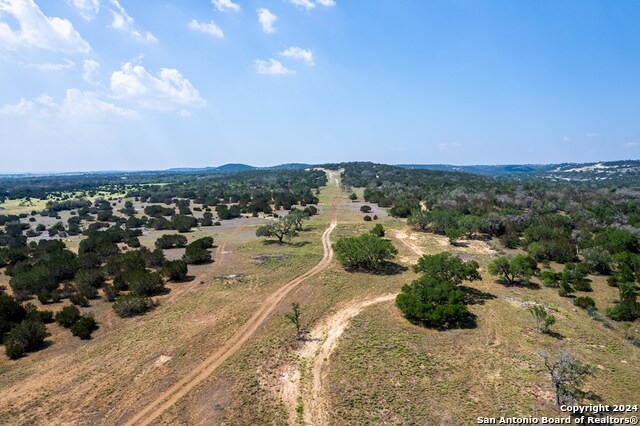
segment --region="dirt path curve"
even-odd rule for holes
[[[322,236],[322,241],[324,253],[322,260],[305,273],[291,280],[269,296],[260,306],[253,316],[234,333],[229,340],[176,383],[165,391],[125,423],[126,426],[141,425],[148,425],[200,383],[212,374],[222,363],[239,350],[242,346],[256,331],[287,295],[292,290],[306,279],[319,273],[329,265],[333,257],[333,250],[331,246],[330,235],[337,225],[338,202],[340,198],[338,173],[328,171],[329,180],[334,182],[338,190],[332,202],[331,223]]]
[[[298,397],[302,396],[303,408],[303,423],[307,425],[328,425],[328,414],[329,409],[322,385],[323,371],[331,355],[338,344],[338,340],[352,319],[361,313],[363,309],[369,306],[394,300],[397,294],[389,294],[357,302],[353,302],[320,323],[311,333],[311,337],[297,355],[310,366],[310,382],[303,391],[299,371],[290,372],[284,379],[290,381],[284,385],[288,389],[285,393],[285,404],[289,409],[291,424],[297,423],[297,411]],[[424,252],[420,247],[411,241],[409,234],[399,231],[395,235],[398,240],[418,256],[422,256]]]
[[[341,336],[351,320],[358,315],[364,308],[376,304],[395,300],[396,294],[388,294],[374,298],[352,303],[331,316],[312,332],[311,336],[322,336],[323,340],[319,338],[311,339],[300,354],[303,358],[312,358],[310,380],[311,378],[310,389],[303,393],[304,423],[308,425],[326,425],[328,406],[323,390],[322,381],[322,372],[331,355],[337,346],[339,337]]]

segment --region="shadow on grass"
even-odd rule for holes
[[[409,267],[393,262],[385,262],[377,267],[376,269],[369,269],[360,267],[352,268],[346,267],[345,269],[349,272],[355,272],[368,273],[376,275],[395,275],[400,274],[409,270]]]
[[[564,336],[561,334],[557,332],[549,330],[550,331],[545,332],[545,334],[558,340],[564,340]]]
[[[468,312],[465,316],[454,321],[443,324],[435,324],[428,322],[407,318],[410,322],[416,325],[435,330],[442,332],[455,329],[473,329],[477,328],[477,317],[475,314]]]
[[[537,283],[536,283],[529,281],[515,281],[511,283],[508,282],[502,279],[496,281],[500,284],[501,284],[506,287],[509,287],[524,288],[536,290],[541,289],[541,286]]]
[[[308,241],[291,242],[285,241],[281,242],[277,240],[265,240],[264,239],[263,244],[268,246],[275,245],[279,246],[298,247],[303,247],[311,243]]]
[[[193,281],[195,279],[195,275],[188,275],[184,277],[184,278],[176,280],[170,280],[167,282],[176,283],[185,283]]]
[[[466,286],[459,286],[460,290],[462,290],[465,294],[465,303],[468,305],[482,305],[488,300],[496,299],[498,297],[490,293],[484,292],[475,288]]]

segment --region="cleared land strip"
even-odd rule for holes
[[[317,338],[311,338],[300,352],[301,358],[310,360],[311,370],[311,382],[308,388],[302,392],[299,380],[294,385],[296,389],[289,394],[289,401],[284,401],[290,411],[290,419],[296,420],[297,395],[302,395],[304,424],[309,425],[323,425],[328,424],[328,404],[323,391],[322,380],[322,373],[328,361],[338,344],[338,340],[353,318],[360,314],[363,309],[369,306],[394,300],[397,294],[389,294],[358,302],[354,302],[332,315],[324,321],[312,332],[312,336],[322,336]],[[424,253],[420,247],[410,241],[408,234],[399,232],[395,235],[399,241],[417,255],[421,257]],[[300,374],[293,374],[294,377],[300,377]]]
[[[333,256],[333,251],[331,246],[330,235],[337,225],[337,208],[339,200],[339,192],[334,197],[332,204],[331,221],[329,226],[322,235],[322,241],[324,253],[322,260],[307,272],[291,280],[269,296],[250,319],[237,330],[230,339],[215,352],[205,359],[188,374],[161,394],[124,424],[131,426],[136,425],[148,425],[165,411],[177,402],[196,386],[212,374],[222,363],[239,350],[242,346],[265,321],[287,294],[306,279],[317,274],[329,266]],[[339,182],[333,173],[329,172],[330,179],[335,183],[339,190]]]

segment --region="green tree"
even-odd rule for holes
[[[70,328],[81,316],[79,309],[75,306],[67,306],[62,308],[59,312],[55,314],[55,321],[60,325],[66,328]]]
[[[92,332],[96,329],[96,322],[94,318],[88,316],[84,316],[79,319],[72,325],[70,329],[73,335],[78,337],[83,340],[90,340]]]
[[[178,281],[183,280],[187,276],[188,270],[187,263],[181,260],[175,260],[171,261],[166,261],[162,269],[163,274],[170,280],[174,281]]]
[[[601,247],[591,247],[583,250],[582,253],[583,261],[590,273],[599,273],[597,274],[607,275],[611,273],[611,269],[612,257],[610,253]]]
[[[143,297],[132,294],[119,296],[112,306],[113,309],[117,315],[123,318],[141,315],[154,307],[154,303],[147,297]]]
[[[137,270],[127,274],[126,279],[128,283],[130,291],[134,294],[140,296],[151,296],[159,294],[165,291],[164,283],[160,275],[156,272],[150,272],[146,270]]]
[[[607,316],[616,321],[633,321],[640,318],[640,304],[637,300],[638,292],[636,284],[627,282],[629,283],[620,283],[619,288],[620,294],[619,299],[612,308],[607,309]]]
[[[385,236],[385,232],[384,227],[380,224],[376,224],[370,231],[371,234],[379,238],[383,238]]]
[[[450,227],[445,230],[445,234],[448,238],[451,245],[457,245],[459,239],[461,239],[464,234],[463,230],[457,227]]]
[[[441,278],[430,276],[425,274],[408,285],[403,286],[401,293],[396,298],[396,305],[409,320],[429,326],[446,327],[465,325],[473,322],[473,318],[464,303],[464,293],[456,285]]]
[[[538,271],[537,262],[531,256],[525,255],[517,255],[512,258],[501,256],[497,258],[489,264],[489,272],[493,275],[500,276],[506,284],[511,285],[521,282],[528,282],[533,275]]]
[[[444,280],[452,283],[458,285],[465,281],[476,281],[481,279],[481,275],[478,271],[479,267],[478,263],[474,261],[464,262],[457,256],[452,255],[450,252],[443,252],[433,255],[423,255],[413,267],[414,271],[418,273],[422,273],[440,280]]]
[[[272,223],[258,227],[256,231],[256,237],[276,237],[280,243],[283,243],[284,239],[290,239],[298,235],[295,225],[295,221],[287,216],[280,218]]]
[[[535,324],[537,330],[541,333],[550,333],[550,327],[555,323],[556,319],[553,315],[547,313],[544,307],[536,304],[529,307],[529,311],[534,319]]]
[[[293,311],[285,314],[285,318],[291,322],[295,326],[296,330],[296,338],[300,340],[303,336],[301,317],[302,309],[299,303],[293,302],[291,306]]]
[[[398,252],[391,242],[387,240],[381,239],[369,233],[355,237],[341,238],[333,245],[336,255],[337,260],[346,268],[350,270],[357,270],[369,272],[382,272],[387,268],[389,263],[395,256]]]
[[[49,334],[46,329],[45,325],[41,321],[28,320],[24,320],[10,330],[4,340],[5,349],[7,356],[12,359],[20,358],[24,353],[36,350],[40,348],[44,345],[44,341]]]
[[[407,224],[417,230],[424,231],[428,229],[430,222],[430,216],[428,212],[420,210],[414,210],[408,218],[407,220]]]

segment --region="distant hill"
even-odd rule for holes
[[[552,180],[575,181],[607,181],[616,182],[640,179],[640,160],[624,160],[623,161],[580,163],[546,164],[540,165],[535,164],[515,165],[471,165],[461,166],[438,164],[430,165],[408,164],[397,165],[400,167],[412,169],[425,169],[455,172],[462,172],[479,175],[522,179],[533,178],[540,178]]]
[[[299,169],[309,168],[312,165],[300,163],[291,163],[265,167],[260,167],[239,163],[230,163],[215,167],[193,168],[174,168],[163,170],[167,172],[184,173],[199,173],[203,172],[218,173],[227,173],[256,170],[276,170]]]

